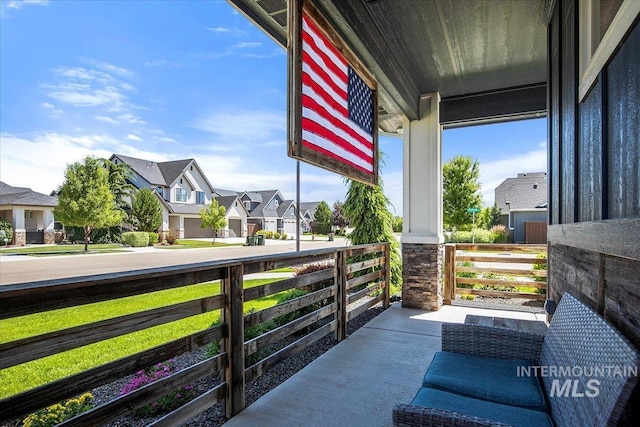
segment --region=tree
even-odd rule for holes
[[[332,214],[331,210],[326,202],[322,201],[317,205],[314,215],[314,220],[312,226],[314,232],[321,234],[326,234],[330,232],[332,223]]]
[[[403,217],[399,216],[395,216],[393,219],[393,223],[392,226],[393,232],[397,233],[401,233],[403,228]]]
[[[106,159],[99,159],[103,167],[107,170],[108,174],[109,187],[114,195],[116,206],[121,209],[126,210],[129,206],[127,201],[128,197],[132,195],[136,188],[129,182],[133,178],[133,173],[129,165],[122,163],[118,164]]]
[[[333,210],[332,225],[338,227],[339,229],[343,229],[349,226],[349,222],[344,213],[343,203],[336,201],[333,206]]]
[[[501,212],[495,203],[492,207],[486,207],[482,209],[479,215],[476,215],[476,224],[478,228],[489,229],[496,225],[501,224]]]
[[[134,195],[132,196],[131,209],[131,216],[134,224],[138,230],[148,232],[154,232],[158,230],[162,224],[162,208],[153,190],[147,188],[143,188]]]
[[[101,161],[92,157],[86,157],[83,162],[77,162],[68,166],[65,172],[65,181],[59,188],[58,205],[54,212],[55,217],[65,225],[82,227],[84,231],[85,251],[87,253],[90,234],[93,229],[118,225],[125,217],[124,212],[116,206],[115,197],[110,188],[108,172]]]
[[[200,210],[201,224],[201,228],[211,228],[213,232],[213,243],[215,243],[215,236],[217,231],[225,227],[227,223],[226,216],[226,208],[218,204],[217,200],[212,198],[209,208],[203,208]]]
[[[472,213],[467,212],[467,208],[480,208],[482,201],[482,197],[480,191],[481,186],[479,180],[479,163],[468,156],[455,156],[453,159],[445,163],[443,167],[443,209],[444,223],[445,227],[453,229],[461,229],[470,228],[472,221]]]
[[[351,180],[347,180],[349,186],[346,199],[343,206],[346,215],[354,229],[349,238],[354,245],[386,242],[390,243],[390,254],[391,282],[394,287],[400,287],[402,280],[402,274],[399,242],[394,236],[392,227],[393,217],[388,208],[389,200],[384,194],[381,179],[379,185],[374,186]]]

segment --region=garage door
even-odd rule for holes
[[[284,225],[284,232],[289,235],[295,235],[297,230],[296,225],[296,221],[291,221],[285,220]]]
[[[239,219],[229,219],[229,237],[242,237],[242,221]]]
[[[213,233],[211,229],[202,229],[200,226],[201,222],[200,218],[184,218],[184,238],[213,238]]]

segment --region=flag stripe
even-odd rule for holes
[[[367,173],[371,173],[369,164],[354,156],[349,151],[342,149],[337,149],[329,142],[324,138],[320,137],[314,133],[303,130],[303,145],[309,147],[330,157],[340,161],[341,163],[345,163],[362,171]]]
[[[348,130],[343,128],[342,123],[331,123],[326,117],[327,115],[325,109],[321,106],[313,99],[303,94],[303,119],[308,119],[319,125],[324,129],[322,133],[326,136],[330,138],[334,136],[338,139],[337,143],[347,149],[351,147],[355,148],[354,154],[358,155],[364,159],[371,161],[373,160],[373,151],[371,147],[360,142],[349,133]]]
[[[302,26],[302,145],[315,151],[368,174],[373,174],[374,160],[374,139],[372,134],[366,131],[350,117],[353,113],[350,104],[352,96],[349,80],[350,66],[343,56],[309,18],[303,12]],[[368,106],[359,103],[362,91],[371,90],[360,82],[359,93],[355,99],[357,120],[362,120],[362,112],[366,113]]]

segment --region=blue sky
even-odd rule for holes
[[[0,180],[14,186],[24,186],[47,194],[62,183],[65,166],[89,155],[108,157],[114,153],[158,161],[195,158],[214,187],[237,190],[280,189],[286,198],[295,199],[295,161],[286,156],[286,52],[224,1],[0,1]],[[538,120],[447,130],[443,132],[443,162],[458,154],[469,155],[480,161],[484,203],[493,204],[493,190],[503,180],[519,172],[546,171],[546,120]],[[343,201],[346,188],[341,177],[313,166],[301,164],[301,201]],[[382,177],[395,214],[402,214],[402,138],[380,137],[380,148],[385,154]]]

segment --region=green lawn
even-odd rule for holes
[[[150,348],[210,327],[213,322],[219,319],[220,311],[214,311],[151,328],[93,344],[9,368],[0,370],[0,399],[32,388]],[[213,295],[219,294],[219,282],[212,282],[92,304],[13,318],[0,321],[0,343],[136,312]],[[260,310],[277,304],[275,295],[246,303],[244,308],[245,312],[252,309]],[[274,281],[273,279],[245,280],[245,287],[253,287]]]
[[[156,246],[157,248],[166,249],[180,249],[203,248],[208,248],[226,246],[242,246],[242,243],[231,244],[222,242],[218,239],[214,244],[212,240],[204,241],[196,240],[183,239],[175,241],[177,243],[173,245],[163,246]]]
[[[84,253],[84,244],[58,244],[54,245],[42,245],[26,247],[11,247],[4,249],[0,249],[0,255],[16,254],[47,255],[60,255]],[[99,253],[122,252],[131,251],[127,248],[119,244],[90,244],[88,247],[89,253]]]

